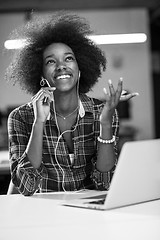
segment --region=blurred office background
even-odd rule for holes
[[[142,43],[112,44],[107,44],[99,45],[105,53],[107,58],[107,71],[103,73],[102,78],[89,94],[91,96],[103,98],[103,93],[102,89],[107,85],[107,80],[111,79],[116,87],[119,77],[123,77],[124,81],[124,89],[130,92],[138,92],[139,96],[133,99],[128,102],[122,103],[118,106],[120,117],[120,144],[119,146],[120,150],[125,141],[160,138],[160,60],[160,3],[156,0],[91,0],[33,0],[0,0],[0,193],[4,193],[10,178],[9,169],[1,167],[6,165],[6,159],[8,147],[7,124],[7,119],[8,115],[12,109],[30,100],[30,96],[21,91],[18,86],[13,86],[4,80],[5,71],[10,61],[10,54],[4,52],[4,43],[12,30],[39,14],[44,15],[49,14],[55,11],[65,9],[85,17],[89,20],[90,24],[96,35],[103,34],[117,34],[140,33],[145,33],[147,37],[146,41]]]

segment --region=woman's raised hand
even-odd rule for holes
[[[126,94],[124,96],[125,91],[123,91],[123,80],[121,77],[118,82],[118,85],[116,91],[113,85],[111,80],[108,80],[108,89],[109,87],[108,93],[106,88],[103,89],[105,98],[105,103],[104,107],[100,116],[100,123],[105,125],[106,124],[111,124],[113,114],[114,114],[115,109],[120,101],[125,101],[130,99],[140,94],[136,93],[132,93]]]
[[[32,97],[33,108],[34,110],[35,121],[45,122],[50,113],[50,104],[53,100],[54,101],[53,95],[53,91],[56,89],[53,87],[43,87],[45,88],[41,88],[37,94]]]

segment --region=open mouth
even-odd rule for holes
[[[62,74],[64,75],[60,75],[56,77],[57,80],[62,79],[68,79],[72,76],[68,74]]]

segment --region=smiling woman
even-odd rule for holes
[[[43,74],[45,78],[49,81],[50,85],[56,87],[55,95],[56,94],[60,95],[59,90],[63,92],[63,88],[66,92],[67,88],[69,92],[73,87],[76,87],[77,82],[79,79],[79,70],[77,62],[74,54],[71,48],[64,44],[60,43],[54,43],[50,45],[44,50],[43,57]]]
[[[28,44],[16,51],[11,65],[8,67],[6,76],[13,82],[18,82],[24,90],[33,95],[31,102],[25,104],[17,108],[10,113],[8,120],[9,148],[12,180],[19,192],[25,195],[31,195],[36,192],[61,191],[77,191],[85,188],[102,190],[108,189],[117,163],[117,150],[119,121],[116,108],[120,100],[127,100],[137,95],[134,92],[121,97],[123,81],[119,79],[117,88],[115,89],[111,81],[108,82],[109,93],[104,89],[105,102],[89,97],[85,94],[91,89],[101,76],[102,72],[106,67],[106,59],[102,51],[87,37],[91,32],[90,28],[86,20],[75,15],[62,12],[60,12],[46,19],[43,18],[28,22],[23,28],[14,32],[14,37],[18,38],[27,39]]]

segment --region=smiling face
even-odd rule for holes
[[[74,54],[71,48],[68,46],[62,43],[54,43],[50,45],[44,50],[43,57],[43,70],[44,78],[45,78],[49,81],[50,85],[56,87],[57,90],[62,91],[69,91],[73,89],[76,89],[76,84],[78,80],[79,70],[77,62]]]

